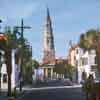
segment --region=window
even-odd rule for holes
[[[78,54],[79,53],[77,48],[76,53]]]
[[[88,58],[83,58],[82,61],[82,65],[87,65],[88,63]]]
[[[94,61],[96,65],[97,63],[97,57],[95,57],[95,61]]]
[[[76,66],[78,66],[78,61],[76,59]]]
[[[7,83],[7,74],[3,74],[3,83]]]
[[[47,44],[49,44],[50,39],[48,37],[47,40]]]

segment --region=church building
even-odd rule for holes
[[[47,78],[51,78],[52,80],[53,75],[53,71],[55,64],[55,54],[54,39],[53,32],[52,23],[49,11],[48,7],[47,10],[47,12],[46,21],[44,29],[43,38],[43,56],[42,67],[44,70],[44,77]]]

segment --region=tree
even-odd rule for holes
[[[85,50],[95,49],[96,51],[96,58],[97,68],[99,71],[100,73],[100,31],[98,30],[92,29],[88,31],[80,36],[79,44],[83,49],[84,47],[84,51]]]
[[[31,81],[32,66],[32,49],[30,45],[29,44],[28,40],[27,39],[23,37],[23,41],[22,43],[22,39],[20,35],[19,38],[17,40],[17,48],[18,48],[16,56],[16,63],[20,66],[21,70],[21,72],[24,83],[27,83]],[[18,32],[18,29],[17,32],[19,35],[22,33]],[[16,29],[13,31],[16,32]],[[30,74],[27,74],[28,73]]]
[[[7,66],[7,74],[8,74],[8,96],[11,96],[11,73],[12,73],[11,52],[12,52],[12,48],[14,48],[13,46],[15,45],[12,44],[14,42],[12,37],[13,35],[10,33],[10,28],[7,34],[4,35],[6,37],[6,39],[4,39],[0,42],[0,46],[2,46],[0,47],[2,50],[4,50],[5,53],[5,62]],[[8,34],[9,33],[9,34]]]
[[[69,64],[65,64],[65,75],[66,75],[68,79],[69,77],[72,81],[72,78],[74,74],[73,74],[75,70],[75,67]]]
[[[64,65],[61,61],[59,64],[58,62],[55,66],[55,67],[54,71],[59,74],[64,74],[65,70]]]
[[[66,60],[62,61],[64,60],[60,61],[62,62],[56,63],[54,71],[59,74],[64,74],[65,76],[66,77],[71,79],[72,81],[72,78],[74,70],[75,67],[70,65],[70,64],[67,63],[67,60],[65,61]]]
[[[36,69],[40,67],[38,66],[40,66],[38,61],[37,60],[33,60],[32,63],[32,67]]]
[[[32,52],[30,47],[31,46],[27,45],[26,41],[23,48],[23,59],[22,72],[23,77],[24,81],[28,83],[29,81],[29,84],[32,80],[32,53],[30,52]],[[28,73],[30,74],[27,74]]]
[[[23,59],[24,64],[23,66],[23,70],[25,73],[26,75],[28,68],[27,70],[27,66],[26,66],[28,62],[29,62],[32,57],[31,51],[32,52],[29,45],[28,46],[28,42],[24,37],[23,42],[23,43],[22,45],[21,35],[18,39],[17,34],[17,32],[20,36],[20,33],[15,28],[12,30],[11,31],[11,27],[7,26],[6,28],[5,26],[5,31],[4,31],[5,33],[3,38],[1,42],[0,40],[0,48],[5,51],[5,62],[7,66],[8,81],[8,95],[11,96],[11,80],[12,66],[11,55],[12,49],[17,49],[18,53],[17,51],[16,59],[16,63],[19,64],[19,61],[21,65],[21,58],[20,60],[21,56],[20,56],[23,51]],[[21,48],[23,44],[23,50]]]
[[[5,62],[2,61],[2,57],[4,57],[4,53],[3,55],[2,51],[3,53],[2,49],[4,49],[3,44],[4,46],[4,41],[8,40],[7,39],[6,36],[2,34],[0,37],[0,91],[1,89],[1,72],[2,64]]]
[[[10,27],[9,26],[5,28],[5,34],[7,38],[7,41],[6,39],[4,47],[5,55],[5,60],[7,67],[8,81],[8,96],[11,96],[11,81],[12,67],[12,60],[10,59],[12,59],[11,55],[12,51],[12,49],[15,49],[16,48],[16,44],[17,40],[16,42],[17,39],[16,34],[15,34],[12,32]]]

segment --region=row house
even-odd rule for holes
[[[89,50],[85,50],[78,45],[75,45],[71,47],[69,53],[68,59],[68,63],[74,66],[75,66],[76,70],[75,72],[74,79],[75,80],[79,83],[83,81],[84,80],[84,76],[87,78],[91,73],[94,77],[95,79],[96,77],[96,72],[95,67],[96,69],[95,65],[96,67],[96,60],[95,62],[96,58],[96,53],[94,49]]]

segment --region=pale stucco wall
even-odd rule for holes
[[[12,68],[11,81],[11,87],[14,88],[18,83],[19,82],[18,77],[19,74],[18,67],[15,63],[15,52],[17,51],[13,50],[12,51]],[[7,74],[6,64],[3,64],[1,70],[1,88],[3,89],[7,89],[8,85],[8,83],[3,83],[3,74]]]

